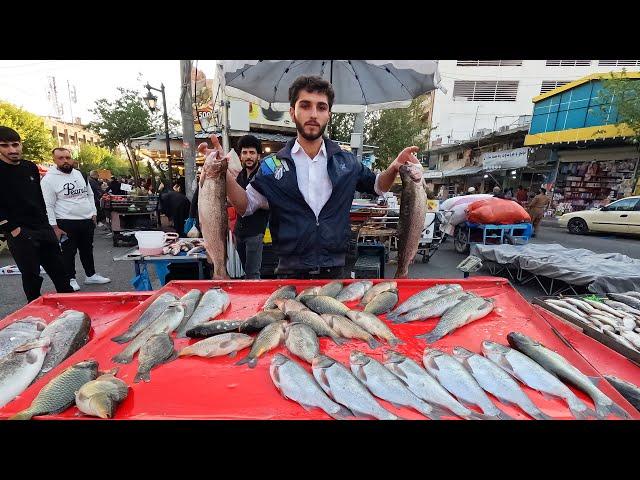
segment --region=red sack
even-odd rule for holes
[[[472,203],[467,208],[467,218],[469,222],[480,224],[512,224],[526,222],[531,222],[530,216],[523,207],[514,201],[497,198],[480,199]]]
[[[228,208],[227,206],[228,222],[229,230],[233,232],[234,230],[237,219],[237,213],[234,207],[230,206]]]

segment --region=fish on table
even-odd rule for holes
[[[75,394],[75,403],[78,410],[86,415],[98,417],[104,419],[112,419],[118,406],[128,396],[129,386],[122,380],[115,377],[118,369],[114,369],[114,371],[103,374],[99,376],[95,379],[84,384]]]
[[[0,360],[0,407],[2,407],[14,399],[24,391],[35,379],[41,369],[50,346],[50,338],[41,336],[37,339],[17,347],[10,353]]]

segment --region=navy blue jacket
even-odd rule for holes
[[[350,235],[350,209],[355,190],[374,195],[375,173],[362,165],[353,154],[344,151],[333,141],[324,139],[327,156],[327,171],[333,187],[331,196],[322,209],[317,220],[313,211],[306,202],[298,187],[295,163],[291,156],[291,151],[296,139],[288,142],[282,150],[263,159],[258,172],[251,183],[254,189],[266,197],[269,203],[271,217],[269,226],[275,250],[279,258],[279,271],[314,270],[320,267],[344,266]]]

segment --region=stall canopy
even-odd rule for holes
[[[529,148],[525,147],[515,149],[492,152],[485,152],[482,156],[482,161],[483,169],[489,171],[508,169],[513,169],[526,167],[528,158]]]
[[[478,173],[484,169],[480,166],[470,166],[454,170],[446,171],[443,172],[443,177],[448,177],[465,176],[474,175]]]

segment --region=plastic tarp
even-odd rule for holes
[[[230,296],[230,306],[219,319],[244,319],[258,311],[271,293],[281,285],[292,284],[299,290],[327,282],[264,280],[258,281],[172,281],[141,305],[123,315],[84,347],[27,389],[21,396],[0,409],[0,418],[5,418],[28,406],[43,386],[66,367],[89,358],[97,359],[101,370],[121,367],[117,375],[131,387],[128,396],[115,413],[117,419],[329,419],[328,415],[317,409],[307,411],[293,401],[283,398],[272,383],[269,373],[270,362],[275,353],[282,353],[297,361],[310,373],[311,367],[288,352],[284,344],[263,355],[254,369],[234,364],[248,353],[248,349],[242,350],[234,359],[227,356],[210,358],[190,357],[180,358],[151,370],[151,382],[133,383],[139,360],[125,365],[114,364],[110,359],[125,347],[109,339],[123,332],[160,293],[168,291],[180,296],[195,287],[203,291],[214,286],[221,286]],[[539,340],[562,355],[587,375],[594,376],[598,373],[579,355],[565,344],[534,309],[505,279],[493,277],[477,277],[458,281],[465,289],[496,300],[496,308],[487,317],[460,328],[432,345],[449,353],[455,346],[461,345],[475,352],[481,352],[481,343],[485,338],[507,345],[506,335],[512,331],[519,331]],[[426,342],[414,336],[429,331],[437,324],[437,319],[397,325],[390,324],[393,332],[405,342],[395,349],[420,363]],[[320,340],[320,351],[348,366],[350,351],[357,349],[379,360],[389,345],[383,345],[373,350],[363,341],[351,340],[340,347],[323,336]],[[558,419],[573,419],[566,404],[558,399],[549,399],[527,387],[523,387],[532,400],[546,413]],[[454,279],[398,280],[400,302],[422,289],[441,283],[451,283]],[[74,294],[65,307],[85,309],[94,322],[100,322],[110,305],[83,301],[81,294]],[[640,416],[615,390],[606,384],[601,390],[637,420]],[[407,408],[397,408],[385,401],[379,400],[382,406],[406,419],[425,419],[419,413]],[[57,415],[42,416],[37,419],[84,419],[89,417],[77,416],[78,409],[74,406]],[[530,418],[516,407],[506,405],[493,398],[497,406],[516,419]],[[34,313],[31,304],[12,315],[12,320]],[[175,348],[179,351],[195,339],[174,339]],[[585,394],[571,387],[574,392],[592,408],[592,402]],[[346,304],[353,308],[356,302]]]
[[[491,245],[473,244],[471,250],[472,254],[497,263],[514,265],[533,274],[560,280],[573,285],[588,285],[589,290],[596,293],[636,291],[640,290],[640,260],[618,253],[608,253],[598,254],[588,249],[570,249],[558,244],[529,244],[522,246],[504,244],[500,245]]]

